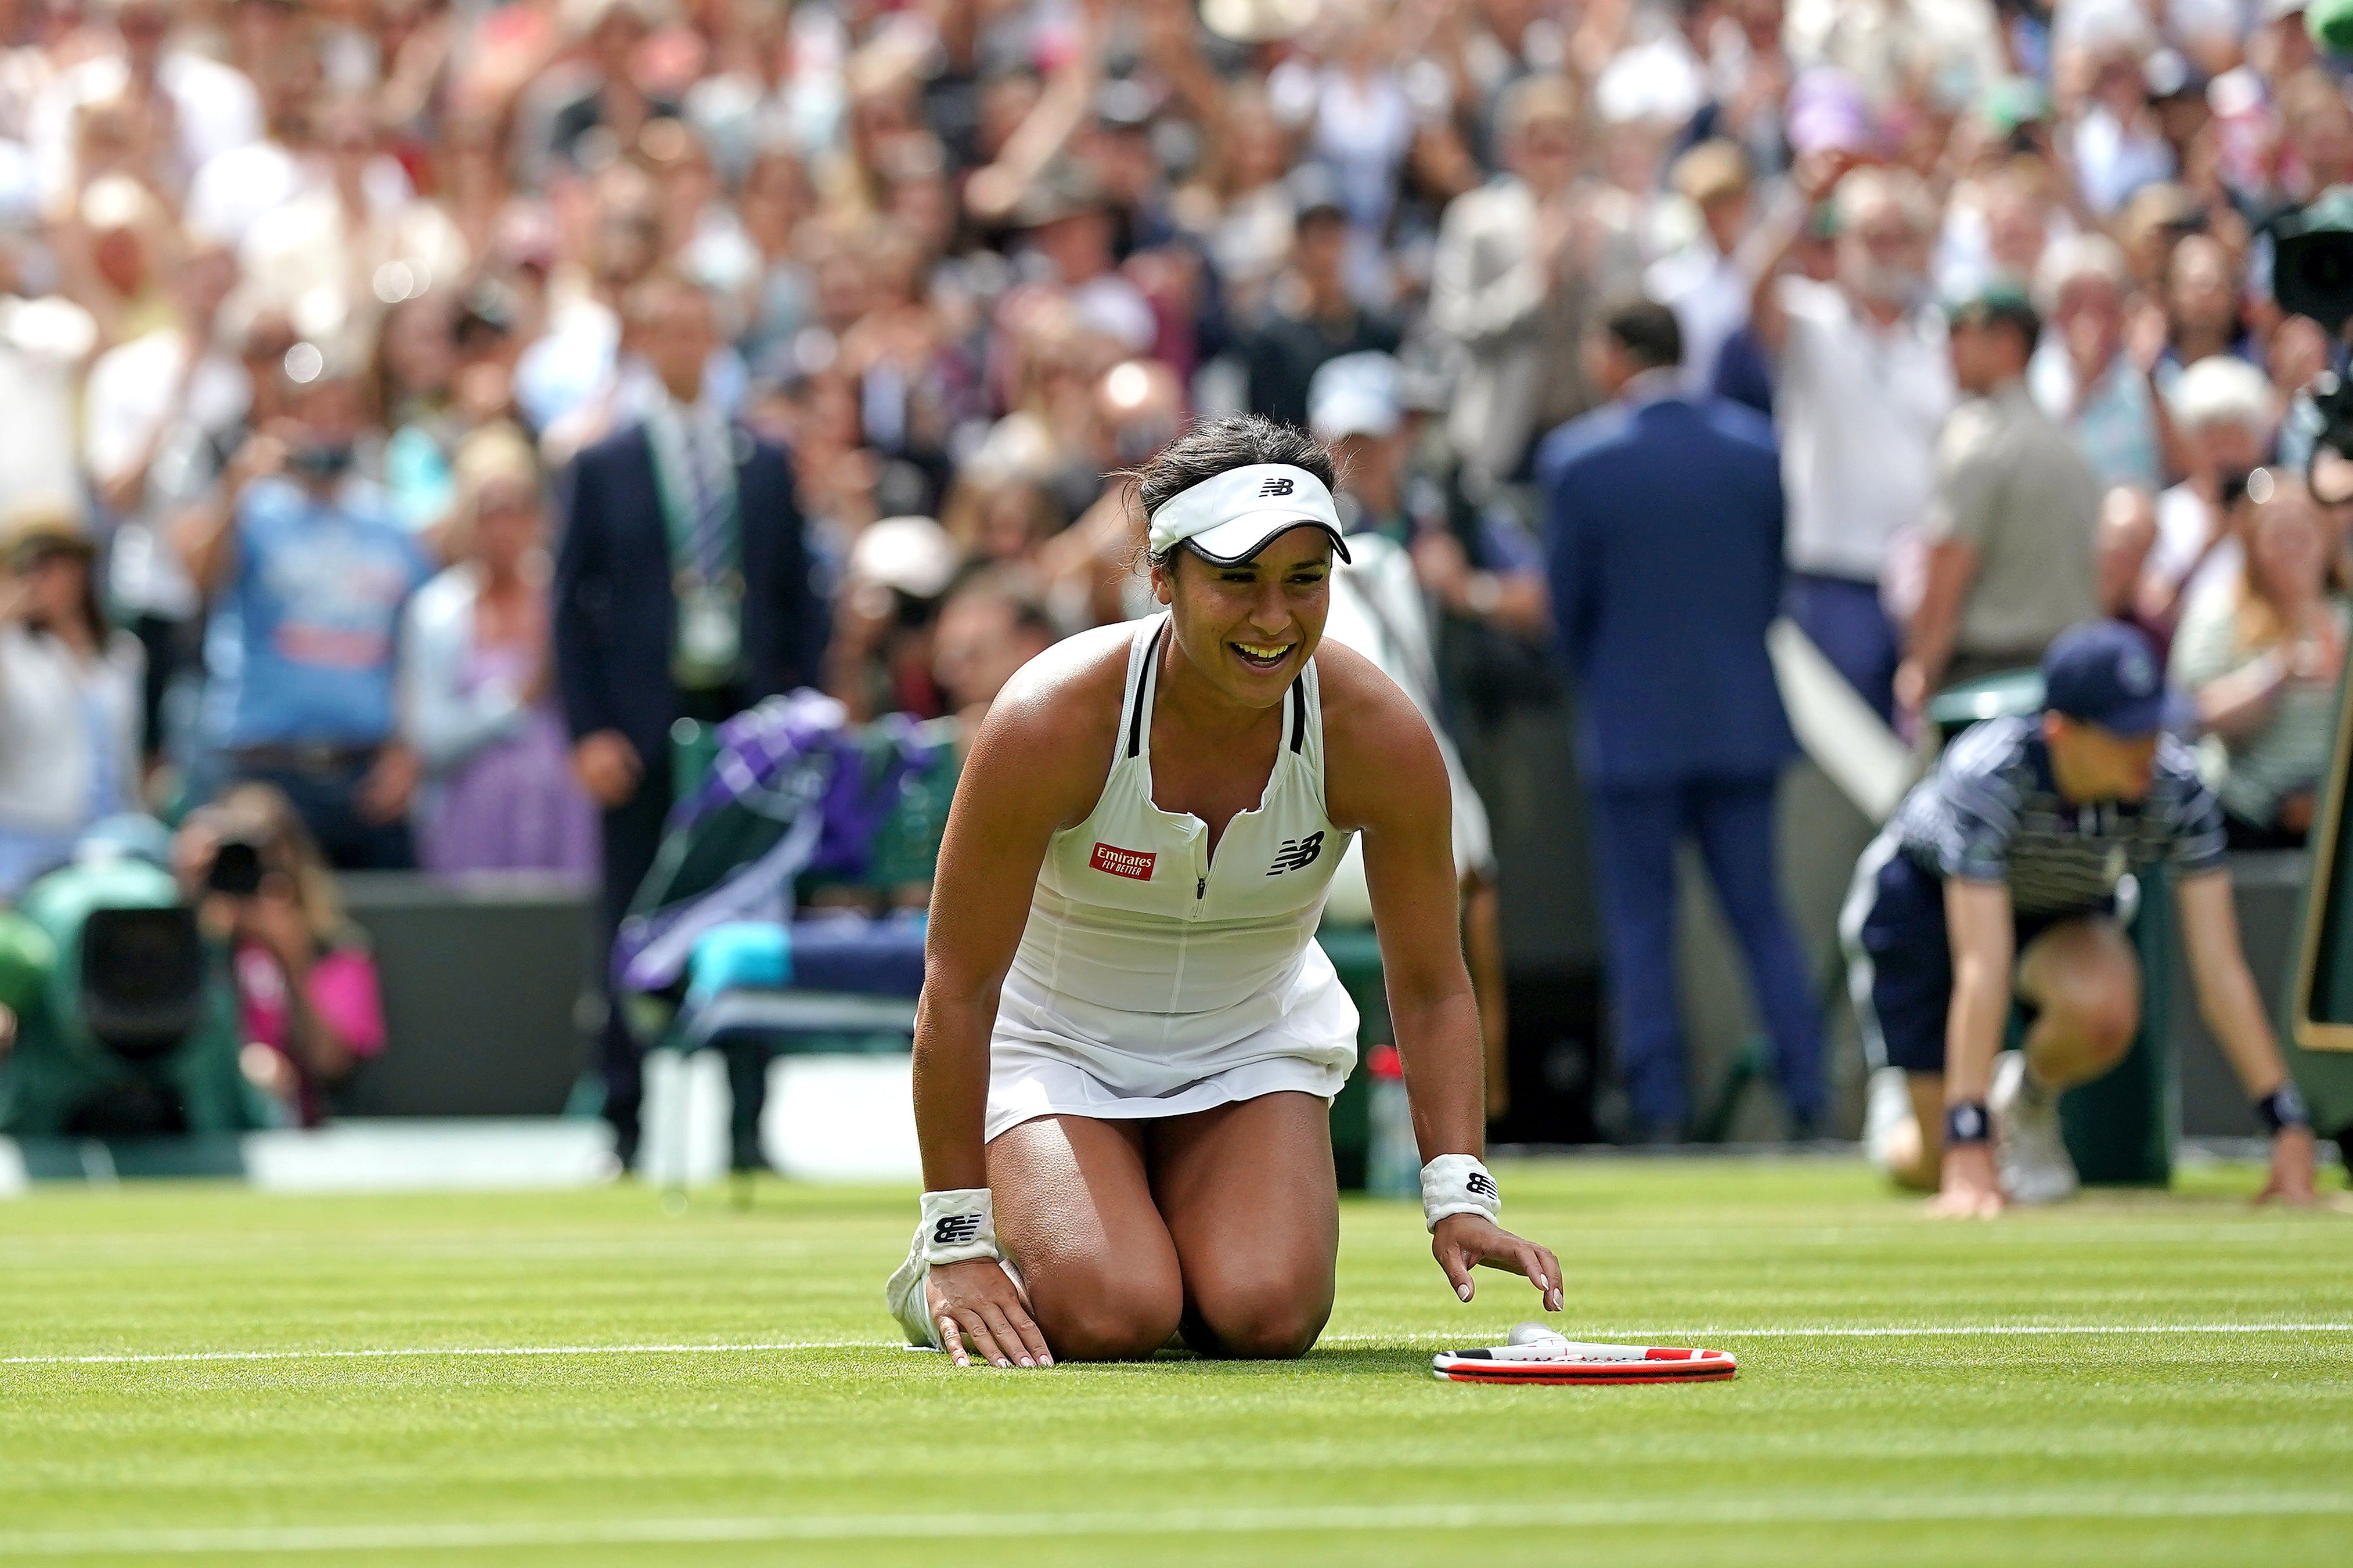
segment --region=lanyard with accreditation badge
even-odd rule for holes
[[[671,675],[682,688],[701,690],[725,684],[738,673],[741,661],[744,576],[741,567],[740,513],[733,450],[723,430],[719,452],[696,455],[697,435],[675,407],[662,406],[649,415],[648,424],[672,564],[678,619]],[[702,509],[706,502],[718,515],[711,521],[721,531],[720,549],[705,561]],[[710,487],[707,492],[694,482],[698,468],[708,475]]]

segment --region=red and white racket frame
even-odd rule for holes
[[[1700,1348],[1662,1347],[1556,1342],[1496,1347],[1479,1351],[1440,1352],[1433,1357],[1433,1376],[1447,1382],[1487,1384],[1585,1385],[1711,1382],[1731,1380],[1737,1373],[1736,1360],[1726,1352]]]

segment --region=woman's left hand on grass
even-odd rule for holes
[[[1566,1300],[1559,1261],[1551,1250],[1511,1234],[1480,1214],[1463,1213],[1440,1218],[1433,1234],[1432,1253],[1461,1300],[1470,1301],[1475,1292],[1471,1269],[1482,1266],[1525,1276],[1538,1289],[1545,1310],[1561,1311]]]

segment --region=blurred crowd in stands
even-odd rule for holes
[[[1246,410],[1308,426],[1342,449],[1351,526],[1382,537],[1359,630],[1444,725],[1467,731],[1556,696],[1539,447],[1546,433],[1616,398],[1717,395],[1771,418],[1785,506],[1781,606],[1882,719],[1905,731],[1941,686],[2030,664],[2063,626],[2103,612],[2137,621],[2160,644],[2245,843],[2300,842],[2328,741],[2353,563],[2345,514],[2306,489],[2315,424],[2297,391],[2329,362],[2328,335],[2272,300],[2265,222],[2353,175],[2353,107],[2287,0],[0,0],[0,901],[120,810],[279,802],[308,854],[341,868],[530,869],[604,881],[608,922],[638,885],[672,796],[671,726],[813,685],[862,718],[977,716],[1019,661],[1060,635],[1147,610],[1128,470],[1197,416]],[[1642,295],[1672,310],[1674,353],[1636,326],[1637,363],[1597,370],[1610,313]]]

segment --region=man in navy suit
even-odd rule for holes
[[[558,676],[578,781],[603,809],[602,939],[605,950],[652,861],[673,799],[670,730],[681,717],[718,722],[762,700],[816,680],[824,637],[823,608],[812,598],[807,550],[786,454],[732,423],[703,396],[704,368],[718,342],[712,300],[695,283],[659,273],[637,286],[626,304],[628,342],[651,372],[636,404],[642,416],[580,453],[561,480],[565,530],[556,562],[554,619]],[[616,1008],[608,1009],[599,1049],[618,1155],[629,1162],[638,1144],[640,1052]]]
[[[1668,307],[1640,300],[1612,310],[1587,342],[1588,371],[1612,402],[1553,431],[1539,450],[1558,645],[1577,683],[1581,769],[1592,801],[1622,1069],[1642,1135],[1658,1141],[1680,1137],[1690,1112],[1675,986],[1676,843],[1694,838],[1746,959],[1796,1133],[1810,1132],[1825,1110],[1820,1015],[1775,874],[1774,801],[1778,773],[1796,751],[1764,641],[1780,598],[1784,517],[1779,468],[1768,422],[1745,407],[1691,393],[1680,374],[1681,332]]]

